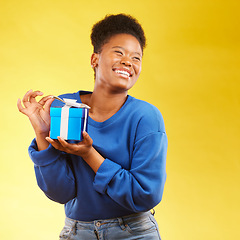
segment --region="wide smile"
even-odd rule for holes
[[[126,69],[118,69],[116,68],[112,70],[118,75],[124,78],[129,79],[131,77],[132,77],[133,74],[131,73],[132,72]]]

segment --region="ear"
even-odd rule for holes
[[[98,66],[99,56],[99,54],[97,53],[93,53],[91,57],[91,65],[93,69]]]

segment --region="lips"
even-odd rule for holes
[[[113,71],[120,75],[124,77],[128,77],[126,78],[132,77],[133,74],[132,73],[129,69],[120,68],[117,68],[113,69]]]

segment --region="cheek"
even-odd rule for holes
[[[140,75],[142,67],[141,68],[141,64],[137,65],[135,65],[135,69],[136,75]]]
[[[99,70],[99,73],[104,74],[106,73],[107,75],[110,68],[111,70],[110,66],[109,68],[110,64],[109,61],[102,61],[98,63],[100,64],[98,66]]]

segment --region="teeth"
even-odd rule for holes
[[[127,75],[129,78],[130,74],[128,72],[120,70],[116,70],[115,72],[121,74]]]

